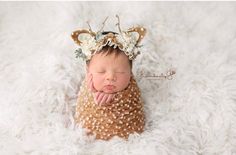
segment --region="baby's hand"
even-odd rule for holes
[[[93,94],[94,100],[96,104],[101,105],[109,105],[107,104],[111,103],[112,100],[115,95],[114,94],[110,94],[98,91],[94,88],[93,82],[92,78],[93,80],[92,74],[87,74],[87,84],[88,88]]]
[[[88,73],[86,76],[86,80],[88,89],[92,92],[94,93],[98,91],[94,88],[94,87],[92,79],[93,78],[91,73]]]
[[[114,94],[110,94],[102,92],[96,92],[94,95],[95,102],[99,105],[109,105],[114,97],[115,95]]]

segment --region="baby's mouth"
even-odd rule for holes
[[[105,85],[104,88],[109,91],[111,91],[115,89],[115,86],[113,85]]]

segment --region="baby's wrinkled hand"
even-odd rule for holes
[[[94,88],[94,87],[92,79],[93,79],[92,74],[88,73],[90,74],[87,74],[86,78],[87,86],[90,91],[94,93],[98,91]]]
[[[114,94],[110,94],[102,92],[96,92],[95,94],[94,92],[94,97],[95,103],[98,103],[96,104],[105,106],[110,104],[115,95]]]

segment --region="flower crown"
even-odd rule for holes
[[[90,26],[88,23],[89,27],[89,30],[83,29],[78,30],[73,32],[71,35],[72,38],[79,47],[76,51],[76,58],[80,57],[87,61],[91,59],[91,57],[99,51],[105,46],[110,46],[114,48],[118,48],[122,51],[128,56],[129,60],[134,60],[139,53],[140,55],[139,48],[141,47],[139,44],[141,40],[142,40],[146,33],[146,29],[143,27],[139,27],[141,26],[131,28],[126,31],[121,31],[120,24],[119,16],[117,15],[115,16],[119,19],[117,24],[119,29],[119,33],[114,32],[110,31],[103,31],[103,28],[108,17],[107,17],[103,23],[101,30],[96,33],[92,31]]]

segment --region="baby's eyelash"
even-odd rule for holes
[[[96,73],[105,73],[105,71],[99,71]]]
[[[123,71],[118,71],[115,73],[126,73]]]
[[[116,71],[113,73],[123,74],[127,72],[124,71]],[[96,72],[101,74],[103,73],[106,73],[106,71],[98,71]]]

